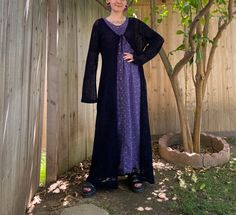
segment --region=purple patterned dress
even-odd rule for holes
[[[124,175],[130,173],[134,170],[139,170],[140,152],[140,97],[141,93],[140,78],[138,67],[136,64],[126,62],[123,58],[124,52],[133,53],[133,50],[123,34],[125,33],[126,28],[128,24],[129,18],[126,18],[126,20],[123,24],[118,26],[113,24],[104,18],[104,19],[107,24],[111,29],[115,33],[120,36],[118,51],[117,62],[117,108],[118,130],[119,144],[121,144],[121,156],[119,169],[120,175]]]

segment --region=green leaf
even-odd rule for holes
[[[163,19],[159,18],[157,20],[158,23],[161,23]]]
[[[199,63],[199,61],[200,61],[202,57],[202,53],[198,50],[196,52],[196,58],[195,63]]]
[[[191,8],[191,6],[186,2],[183,7],[183,11],[186,15],[187,14],[190,12]]]
[[[176,50],[178,51],[181,50],[185,50],[185,45],[184,44],[180,44],[182,45],[178,46]]]
[[[206,186],[204,183],[200,185],[200,190],[203,190]]]
[[[187,188],[187,186],[184,180],[185,179],[179,178],[179,183],[180,187],[185,188]]]
[[[217,0],[215,1],[219,4],[226,4],[225,0]]]
[[[184,34],[184,31],[180,30],[177,30],[176,34],[178,35],[183,34]]]
[[[212,43],[215,41],[209,39],[209,42]]]
[[[143,20],[143,22],[147,24],[149,22],[149,18],[148,17],[144,17]]]
[[[198,8],[198,6],[199,0],[195,1],[197,0],[190,0],[189,3],[190,5],[196,9]]]
[[[197,177],[195,173],[193,173],[191,177],[191,179],[195,184],[197,181]]]
[[[194,57],[193,57],[189,60],[189,64],[192,65],[194,60]]]
[[[186,15],[182,17],[181,22],[183,26],[187,26],[188,25],[190,21],[190,17]]]

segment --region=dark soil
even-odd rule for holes
[[[28,210],[33,212],[30,214],[39,215],[59,215],[65,207],[75,206],[84,203],[91,203],[103,208],[108,211],[110,215],[130,215],[139,214],[162,215],[181,215],[182,213],[177,211],[174,202],[178,202],[178,199],[173,192],[176,186],[178,186],[178,174],[180,170],[184,170],[184,168],[166,162],[159,157],[158,152],[158,146],[157,142],[153,142],[153,164],[155,171],[156,184],[152,185],[148,183],[145,183],[145,191],[142,193],[134,193],[129,190],[125,177],[120,177],[120,184],[118,189],[112,190],[98,190],[96,195],[90,198],[83,198],[81,195],[81,184],[86,177],[88,173],[90,163],[89,161],[85,161],[78,166],[74,167],[64,175],[63,175],[54,183],[45,187],[40,187],[32,202],[31,206]],[[231,154],[236,156],[236,144],[231,144]]]
[[[209,153],[207,154],[218,153],[218,151],[214,150],[214,148],[210,146],[201,145],[200,152],[202,154]],[[184,147],[182,145],[176,144],[174,145],[172,145],[171,148],[179,151],[182,152],[184,151]]]

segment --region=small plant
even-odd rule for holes
[[[40,184],[42,187],[45,183],[46,179],[46,152],[44,151],[43,150],[41,156],[40,171]]]

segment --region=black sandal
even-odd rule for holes
[[[86,198],[86,197],[90,197],[94,195],[96,193],[96,189],[93,184],[87,181],[88,182],[84,182],[82,186],[82,196]],[[84,188],[88,188],[91,190],[89,191],[85,191]]]
[[[133,192],[138,193],[142,192],[144,189],[143,183],[138,174],[136,173],[132,173],[128,175],[128,180],[130,188]],[[139,187],[136,187],[135,184],[136,184],[138,183],[143,184]]]
[[[116,178],[112,178],[108,177],[106,178],[100,179],[100,181],[98,183],[98,187],[109,189],[117,189],[118,187],[118,182]]]

